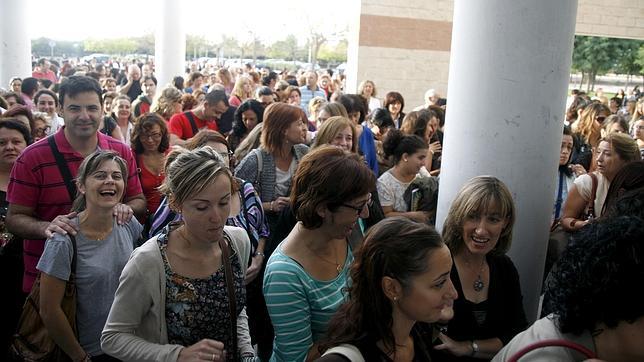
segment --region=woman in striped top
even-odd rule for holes
[[[321,146],[303,157],[296,172],[290,197],[298,222],[285,240],[280,243],[269,259],[265,272],[263,291],[275,333],[275,337],[271,361],[308,361],[319,356],[317,342],[325,334],[328,321],[345,299],[344,289],[347,285],[349,267],[353,259],[352,250],[347,240],[360,217],[368,217],[371,198],[369,191],[375,187],[375,177],[358,155],[348,153],[334,146]]]

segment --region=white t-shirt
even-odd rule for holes
[[[377,185],[378,195],[380,199],[381,206],[385,207],[388,206],[392,206],[395,212],[409,212],[408,206],[403,197],[405,191],[412,182],[404,183],[394,177],[390,170],[380,176],[377,181]]]
[[[369,106],[368,104],[369,109],[369,113],[373,112],[375,109],[380,108],[382,107],[382,103],[381,100],[375,97],[370,97],[369,102]]]
[[[275,191],[275,195],[278,197],[283,197],[288,196],[291,184],[292,178],[297,168],[297,163],[295,158],[293,158],[289,167],[287,171],[283,171],[276,166],[275,168],[276,172]]]
[[[593,172],[597,176],[598,182],[595,201],[595,216],[600,216],[607,194],[610,183],[602,174],[598,172]],[[592,180],[590,174],[586,174],[578,177],[573,181],[579,193],[583,199],[586,203],[591,199],[592,185]]]

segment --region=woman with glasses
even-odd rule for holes
[[[145,197],[147,201],[148,215],[153,215],[157,209],[161,201],[161,195],[157,188],[163,183],[165,176],[164,167],[165,155],[169,148],[169,137],[166,124],[162,117],[155,113],[145,113],[136,120],[134,129],[132,134],[131,147],[136,156],[138,168],[139,176]]]
[[[357,224],[359,218],[369,217],[370,191],[375,187],[375,177],[359,156],[332,146],[320,146],[303,157],[294,177],[290,200],[298,222],[287,237],[278,246],[269,259],[264,278],[264,294],[275,332],[275,338],[271,361],[300,361],[311,360],[319,356],[317,343],[326,332],[328,321],[345,299],[344,289],[347,285],[349,268],[353,260],[353,251],[347,239]]]

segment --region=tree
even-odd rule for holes
[[[327,38],[322,34],[311,29],[309,38],[308,38],[310,49],[310,57],[311,55],[310,63],[314,69],[317,64],[318,54],[322,45],[327,41]]]
[[[640,65],[636,63],[638,56],[638,51],[642,45],[643,41],[628,39],[615,39],[617,49],[616,60],[616,64],[613,70],[617,74],[627,74],[627,79],[625,88],[628,88],[632,75],[639,74],[643,68]]]
[[[330,63],[338,64],[347,61],[347,55],[348,41],[345,39],[339,42],[336,46],[332,46],[328,44],[324,44],[320,49],[318,56],[318,60],[322,63],[323,62],[327,65]]]
[[[294,62],[299,59],[302,60],[305,53],[304,49],[298,46],[297,38],[293,34],[289,34],[284,40],[277,41],[272,44],[269,48],[267,52],[268,57],[272,58],[290,60]]]

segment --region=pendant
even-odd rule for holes
[[[336,270],[338,275],[340,274],[342,270],[342,266],[338,264],[337,265]]]
[[[474,282],[473,285],[473,289],[477,292],[479,292],[483,290],[485,286],[480,274],[479,274],[477,278]]]

